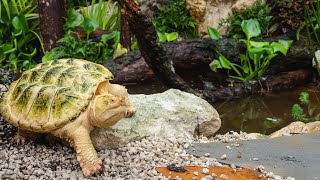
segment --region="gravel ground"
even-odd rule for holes
[[[115,150],[104,150],[98,152],[99,156],[103,161],[105,168],[104,173],[90,179],[167,179],[156,172],[155,167],[167,166],[173,163],[185,166],[185,165],[215,166],[222,166],[216,159],[205,157],[198,158],[186,153],[185,149],[193,142],[215,142],[219,141],[226,142],[233,140],[245,139],[249,139],[246,133],[239,133],[231,132],[224,135],[219,135],[211,139],[204,138],[198,139],[188,139],[175,137],[166,139],[160,139],[156,137],[147,137],[139,141],[130,143],[125,146]],[[73,150],[61,144],[57,143],[50,145],[42,143],[37,143],[31,142],[25,145],[20,146],[16,146],[10,142],[16,132],[16,128],[6,123],[0,116],[0,179],[87,179],[82,176],[80,167]],[[270,173],[264,172],[263,167],[257,168],[264,173],[270,179],[283,179]],[[5,88],[0,85],[0,95]]]

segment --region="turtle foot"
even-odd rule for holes
[[[15,135],[15,136],[12,140],[11,142],[16,145],[23,145],[27,144],[30,140],[29,139],[25,137],[20,135],[21,134],[19,134]]]
[[[100,160],[96,160],[98,161],[92,164],[91,163],[89,164],[84,165],[82,168],[83,173],[85,177],[89,177],[93,175],[98,175],[102,173],[103,171],[104,170],[102,161],[99,159]]]

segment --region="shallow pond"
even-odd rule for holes
[[[293,104],[299,103],[299,94],[302,92],[309,92],[311,104],[309,107],[303,107],[306,114],[313,114],[313,116],[320,113],[320,92],[319,87],[311,84],[306,86],[293,89],[288,91],[284,91],[266,94],[262,96],[256,96],[240,99],[214,103],[213,105],[219,113],[222,121],[222,126],[218,133],[222,134],[232,130],[234,131],[255,132],[265,134],[269,134],[286,126],[290,123],[294,121],[291,114]],[[158,81],[157,82],[147,83],[137,85],[133,84],[126,84],[130,94],[150,94],[162,92],[168,89]]]

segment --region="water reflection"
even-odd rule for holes
[[[313,120],[320,120],[320,104],[319,97],[320,94],[317,86],[310,85],[305,87],[298,88],[290,91],[284,91],[266,95],[261,97],[250,97],[242,99],[222,102],[213,104],[219,113],[222,120],[222,127],[218,133],[224,133],[233,130],[233,131],[256,132],[264,134],[269,134],[278,130],[296,120],[292,119],[291,113],[293,104],[299,103],[299,94],[302,92],[308,92],[310,95],[310,104],[307,106],[302,106],[307,117]]]
[[[276,116],[274,112],[270,109],[266,103],[262,98],[254,97],[250,97],[243,99],[239,100],[227,101],[221,104],[216,106],[216,108],[219,113],[222,120],[222,128],[220,129],[220,133],[224,133],[231,130],[235,131],[254,132],[259,132],[264,134],[268,133],[270,129],[273,129],[285,122],[282,117]]]

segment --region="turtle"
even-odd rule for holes
[[[74,148],[84,176],[88,177],[103,172],[103,163],[99,158],[90,138],[90,132],[96,127],[101,128],[105,128],[113,125],[123,118],[133,116],[137,109],[129,102],[127,89],[124,86],[108,82],[113,79],[112,73],[102,65],[80,59],[68,58],[65,59],[59,59],[39,64],[32,69],[23,72],[20,78],[12,83],[8,91],[4,94],[0,103],[0,112],[5,120],[9,123],[18,128],[17,134],[13,139],[14,142],[22,144],[30,140],[34,140],[44,133],[51,134],[66,141]]]

